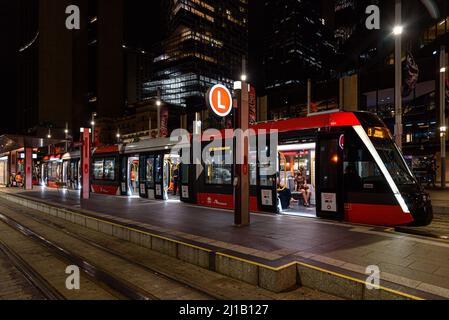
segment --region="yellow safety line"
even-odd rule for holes
[[[342,274],[322,268],[318,267],[298,261],[294,261],[285,265],[278,267],[273,267],[256,262],[246,259],[242,258],[219,252],[216,252],[216,255],[222,256],[268,269],[270,270],[277,271],[290,267],[296,264],[312,269],[329,274],[365,285],[368,284],[373,285],[359,279]],[[180,244],[197,249],[210,253],[214,251],[204,248],[194,245],[162,236],[151,233],[115,223],[98,218],[89,216],[88,217],[84,214],[79,213],[71,211],[68,212],[80,217],[89,218],[94,220],[130,230],[135,232]],[[409,294],[385,287],[381,286],[375,286],[380,289],[388,292],[414,300],[425,300],[425,299]],[[31,199],[27,199],[30,201],[35,201],[37,200]],[[45,204],[51,207],[55,207],[46,203]]]
[[[296,264],[309,268],[322,272],[330,274],[339,277],[365,285],[367,284],[372,285],[372,284],[366,282],[353,277],[352,277],[332,271],[318,267],[298,261],[294,261],[288,264],[278,267],[273,267],[245,259],[222,253],[218,252],[215,254],[222,256],[261,267],[275,271],[279,271],[286,268],[290,267]],[[389,292],[414,300],[424,300],[424,299],[416,296],[401,292],[396,290],[381,286],[374,286],[382,290]]]
[[[425,299],[409,294],[401,292],[396,290],[381,286],[375,286],[370,283],[368,283],[359,279],[355,278],[342,274],[332,271],[318,267],[301,262],[297,261],[298,264],[315,270],[331,274],[338,277],[345,278],[345,279],[360,283],[361,284],[368,285],[379,288],[381,290],[382,290],[402,296],[414,300],[425,300]]]

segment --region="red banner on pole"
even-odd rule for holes
[[[254,86],[250,86],[249,99],[248,104],[249,102],[249,124],[252,125],[256,123],[257,121],[257,98],[256,91]]]
[[[91,149],[90,142],[90,132],[89,128],[84,128],[83,133],[82,156],[82,198],[85,199],[89,199],[90,195],[90,147]]]
[[[162,138],[168,137],[169,134],[168,129],[168,123],[169,113],[168,106],[167,108],[166,106],[161,109],[160,118],[161,116],[160,123],[160,137],[164,137]]]
[[[32,164],[33,160],[32,159],[33,153],[33,149],[31,148],[25,148],[25,190],[32,190],[32,181],[33,177],[32,170]]]

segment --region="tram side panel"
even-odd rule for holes
[[[93,155],[92,163],[91,182],[91,190],[93,193],[109,195],[121,195],[120,180],[120,158],[118,152],[116,153],[98,153]]]
[[[233,165],[229,161],[232,157],[232,150],[231,146],[233,142],[228,140],[222,140],[220,146],[216,145],[212,146],[207,143],[203,143],[203,153],[208,153],[211,159],[203,159],[202,166],[195,166],[196,170],[201,170],[197,174],[197,193],[196,198],[197,204],[203,206],[230,210],[234,209],[234,187],[233,183],[234,179]],[[257,187],[254,183],[250,188],[250,210],[254,212],[258,211]],[[256,166],[250,167],[255,170]]]

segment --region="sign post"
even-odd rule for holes
[[[249,203],[249,146],[249,138],[245,139],[249,126],[249,96],[248,85],[245,80],[241,82],[237,82],[238,86],[234,88],[237,96],[235,108],[236,113],[235,118],[235,129],[241,129],[243,134],[237,135],[234,142],[235,146],[234,153],[234,194],[235,224],[238,226],[246,226],[250,224]],[[229,90],[221,84],[217,84],[210,89],[207,94],[207,103],[214,114],[219,117],[224,118],[228,116],[232,110],[234,100]],[[241,139],[239,142],[237,139]]]
[[[33,149],[31,148],[26,147],[25,150],[25,173],[21,173],[26,175],[25,176],[25,190],[32,190],[32,175],[33,177],[32,170],[32,166],[33,158],[32,160],[33,154]]]
[[[234,145],[240,150],[235,150],[234,177],[234,195],[235,217],[235,225],[240,226],[246,226],[250,225],[250,200],[249,187],[250,183],[249,176],[249,133],[248,133],[250,117],[249,102],[249,96],[248,83],[242,80],[240,88],[236,86],[237,105],[235,109],[235,129],[239,129],[244,133],[241,135],[236,135],[236,139],[241,139],[241,141],[236,140]],[[235,159],[239,154],[242,155],[241,159]]]
[[[86,199],[86,200],[90,198],[90,152],[91,147],[90,138],[90,128],[82,128],[81,131],[83,133],[82,148],[82,199]]]

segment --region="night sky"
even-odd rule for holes
[[[7,132],[13,132],[15,127],[15,113],[14,106],[16,90],[16,77],[15,60],[17,51],[16,36],[16,21],[14,15],[11,15],[15,6],[15,1],[11,1],[1,0],[0,5],[0,38],[2,43],[0,53],[0,67],[2,79],[0,87],[1,103],[1,110],[2,114],[0,118],[0,134]]]

